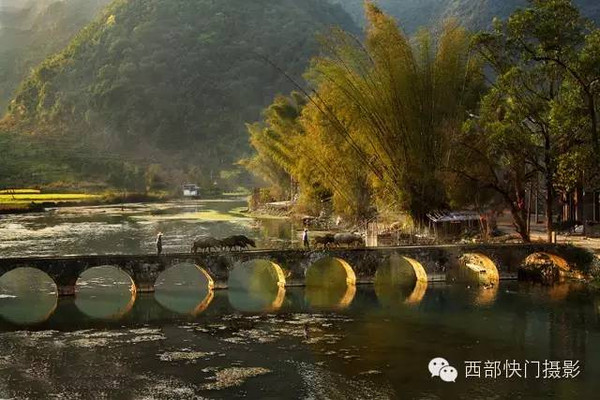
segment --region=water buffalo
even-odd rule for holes
[[[240,247],[246,248],[247,249],[249,245],[250,246],[254,248],[256,247],[256,244],[254,240],[243,235],[235,235],[234,237],[239,241],[240,245]]]
[[[237,248],[244,249],[248,249],[248,246],[256,247],[255,241],[243,235],[234,235],[225,238],[221,240],[221,244],[222,248],[230,250]]]
[[[319,246],[320,245],[324,248],[328,248],[330,245],[335,243],[335,239],[333,234],[325,234],[327,235],[316,237],[314,239],[314,244],[315,248]]]
[[[211,251],[211,249],[218,249],[222,245],[220,240],[210,237],[204,237],[206,238],[201,238],[195,241],[192,246],[191,251],[193,253],[197,253],[198,250],[207,251]]]
[[[338,233],[334,235],[334,242],[336,246],[347,245],[347,247],[354,246],[364,246],[365,244],[364,239],[360,235],[352,233]]]

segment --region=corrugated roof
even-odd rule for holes
[[[465,221],[480,220],[480,213],[473,211],[436,211],[427,214],[427,217],[433,222],[460,222]]]

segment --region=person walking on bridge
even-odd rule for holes
[[[162,252],[162,236],[163,236],[162,232],[159,232],[157,236],[156,241],[157,255],[160,256]]]
[[[303,245],[305,249],[309,249],[310,247],[309,242],[308,231],[307,227],[306,229],[305,227],[302,235],[302,239]]]

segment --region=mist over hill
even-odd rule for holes
[[[414,33],[419,27],[435,25],[447,18],[455,18],[465,26],[471,29],[484,29],[490,27],[494,17],[507,18],[515,9],[528,6],[527,0],[379,0],[374,2],[385,11],[396,18],[407,33]],[[357,23],[364,24],[363,0],[329,0],[335,3],[339,4],[351,14]],[[582,14],[595,21],[600,21],[600,3],[596,0],[573,0],[575,4],[581,9]]]
[[[63,49],[78,31],[88,24],[110,0],[1,0],[0,5],[0,114],[2,114],[19,84],[35,66],[48,56]]]

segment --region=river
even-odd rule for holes
[[[512,281],[501,281],[499,286],[487,289],[445,284],[419,284],[409,291],[379,290],[371,285],[352,286],[335,296],[299,287],[281,288],[274,293],[249,293],[226,290],[212,291],[197,284],[204,278],[195,267],[159,277],[155,294],[136,294],[124,272],[108,268],[87,270],[78,280],[76,296],[58,298],[55,284],[39,270],[15,270],[0,277],[0,399],[229,399],[233,398],[288,399],[593,399],[600,390],[600,294],[577,282],[548,287]],[[287,247],[294,227],[286,220],[255,220],[240,212],[243,200],[133,205],[113,206],[63,208],[47,213],[3,217],[0,222],[1,256],[122,253],[141,253],[154,251],[154,237],[158,230],[165,234],[165,250],[171,252],[187,251],[193,237],[208,234],[219,237],[239,232],[257,238],[260,246]],[[458,374],[454,382],[446,382],[429,371],[431,359],[443,357]]]
[[[303,288],[288,288],[276,305],[264,310],[247,308],[251,301],[226,290],[215,291],[201,307],[192,307],[202,296],[191,295],[185,307],[180,299],[171,303],[151,294],[138,295],[134,303],[121,312],[108,315],[119,307],[115,296],[93,296],[91,304],[77,298],[60,298],[49,315],[36,323],[11,320],[10,307],[0,308],[3,318],[0,327],[0,398],[123,399],[262,398],[293,399],[541,399],[593,399],[600,388],[600,297],[577,284],[547,288],[514,282],[501,282],[499,290],[488,291],[442,284],[429,286],[425,293],[407,302],[405,297],[383,298],[369,285],[360,285],[349,302],[314,305]],[[458,377],[454,383],[447,383],[429,374],[428,362],[435,357],[444,357],[458,370]],[[533,362],[560,361],[561,378],[544,378],[542,368],[537,379]],[[529,366],[527,378],[506,377],[504,364],[507,360]],[[480,361],[480,378],[465,377],[468,361]],[[485,361],[501,363],[496,377],[486,377]],[[576,377],[562,377],[565,361],[578,365]],[[24,316],[27,304],[17,304]],[[186,306],[194,313],[185,313]]]
[[[0,215],[0,257],[99,254],[138,254],[155,252],[155,239],[158,232],[163,232],[163,252],[189,252],[194,238],[206,235],[221,237],[236,234],[243,234],[257,239],[257,247],[281,248],[289,246],[292,235],[292,224],[288,220],[276,218],[255,219],[241,212],[247,207],[246,199],[219,199],[215,200],[181,201],[85,207],[68,207],[52,209],[46,212],[15,215]]]

